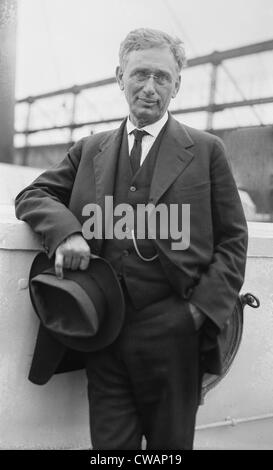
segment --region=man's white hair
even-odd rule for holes
[[[172,52],[177,64],[179,73],[185,65],[186,61],[185,51],[183,46],[183,42],[177,37],[173,37],[166,33],[159,30],[152,29],[148,28],[139,28],[128,33],[128,34],[120,46],[119,55],[120,65],[123,69],[125,64],[127,55],[132,51],[137,50],[142,50],[149,49],[155,47],[163,48],[164,47],[169,47],[170,51]]]

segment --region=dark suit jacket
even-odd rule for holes
[[[224,327],[234,308],[244,277],[247,246],[247,227],[237,188],[228,163],[222,141],[213,135],[182,125],[170,115],[165,135],[162,140],[150,189],[150,202],[154,204],[161,203],[171,203],[190,204],[190,247],[186,250],[174,252],[171,248],[171,239],[158,239],[154,240],[164,270],[175,291],[198,307],[207,317],[203,330],[202,350],[206,352],[205,370],[219,374],[221,370],[220,354],[217,335]],[[51,258],[60,243],[71,234],[82,230],[82,224],[87,220],[82,214],[83,207],[89,203],[97,203],[104,209],[104,196],[113,194],[115,172],[125,120],[118,130],[99,133],[85,138],[75,144],[61,163],[45,172],[16,197],[16,211],[17,217],[28,222],[35,232],[41,235],[44,248]],[[33,373],[34,381],[44,383],[55,370],[64,353],[58,349],[58,360],[51,359],[51,369],[46,360],[47,339],[37,341],[34,358],[39,373]],[[88,242],[93,253],[100,255],[103,240],[92,239]],[[59,370],[69,370],[71,366],[67,365]]]

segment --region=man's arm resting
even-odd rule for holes
[[[43,245],[49,257],[52,257],[58,245],[65,240],[68,236],[77,232],[81,232],[81,224],[75,216],[69,209],[68,206],[74,182],[81,156],[82,148],[82,141],[79,141],[70,149],[65,159],[59,165],[44,172],[31,184],[18,194],[15,201],[16,217],[28,223],[35,232],[41,235]]]

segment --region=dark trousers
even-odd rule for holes
[[[86,369],[88,381],[88,396],[89,402],[91,439],[94,450],[109,449],[136,450],[141,449],[142,436],[146,437],[147,449],[183,450],[192,448],[194,435],[195,418],[199,402],[200,388],[199,355],[199,334],[195,329],[187,303],[174,295],[141,310],[135,310],[127,297],[126,321],[121,333],[115,342],[101,351],[89,354]]]

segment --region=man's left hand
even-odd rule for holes
[[[194,305],[189,302],[189,308],[192,315],[196,330],[199,330],[203,324],[206,318],[206,315],[202,312]]]

